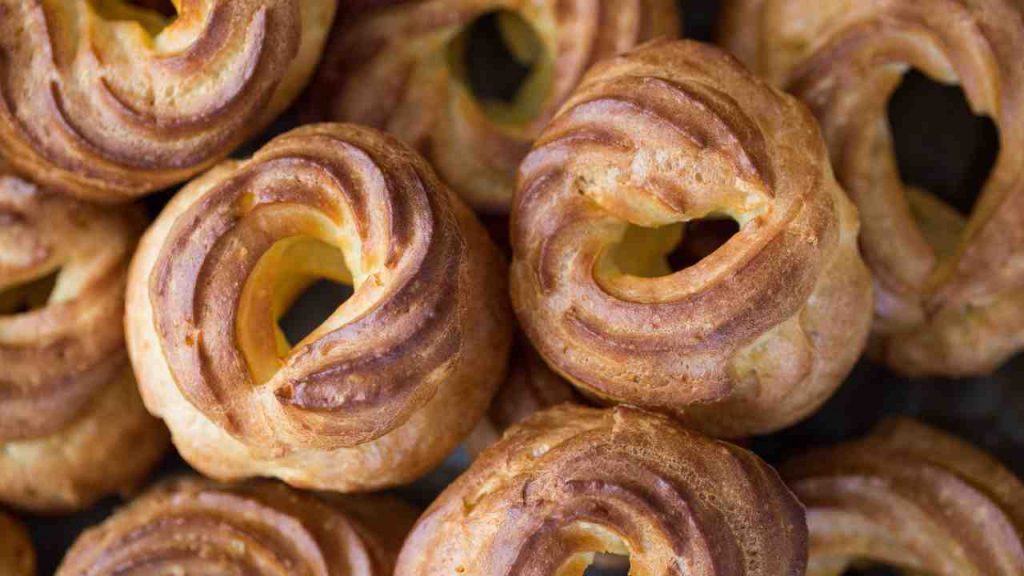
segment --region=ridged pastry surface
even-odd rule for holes
[[[81,412],[88,400],[126,365],[123,328],[118,320],[123,315],[125,278],[132,251],[144,223],[135,210],[104,209],[68,200],[9,173],[0,174],[0,288],[0,392],[0,442],[35,437],[58,431]]]
[[[503,377],[512,328],[505,292],[505,263],[472,214],[438,181],[424,160],[399,142],[374,130],[349,125],[323,124],[302,127],[276,138],[245,162],[226,162],[193,182],[174,198],[143,240],[133,266],[129,291],[129,347],[148,408],[166,420],[183,455],[204,472],[222,479],[272,474],[302,486],[332,489],[364,489],[408,481],[437,464],[476,423]],[[318,277],[353,285],[354,293],[301,342],[288,342],[276,322],[298,294]]]
[[[3,0],[0,4],[0,154],[37,181],[87,199],[120,202],[182,181],[215,163],[285,109],[313,72],[333,19],[336,0],[175,0],[177,15],[173,20],[121,0]]]
[[[0,165],[0,401],[0,500],[27,508],[64,509],[85,506],[104,494],[129,487],[156,462],[166,445],[166,432],[146,413],[139,400],[129,366],[122,321],[128,265],[143,224],[142,215],[135,209],[102,208],[69,199],[14,175]],[[124,446],[124,434],[133,434],[132,450],[105,470],[97,463],[106,461],[113,449]]]
[[[365,124],[387,130],[420,150],[454,191],[478,211],[507,213],[513,192],[516,168],[532,142],[592,64],[657,36],[677,36],[680,24],[675,2],[668,0],[432,0],[421,2],[382,2],[355,10],[341,21],[313,88],[313,96],[320,113],[328,119]],[[499,34],[514,56],[529,71],[511,101],[481,99],[472,91],[467,70],[467,31],[481,16],[497,14]]]
[[[1019,168],[1024,162],[1024,70],[1019,64],[1024,45],[1024,5],[1014,0],[885,0],[820,2],[816,0],[733,0],[725,11],[724,42],[757,71],[807,102],[821,123],[838,178],[860,210],[864,224],[860,245],[875,278],[876,292],[873,352],[893,369],[912,375],[966,376],[989,373],[1024,346],[1024,275],[1016,261],[1024,251],[1024,179]],[[990,117],[999,129],[1000,154],[970,213],[962,214],[935,195],[902,183],[894,156],[893,139],[887,117],[888,102],[906,72],[913,67],[940,83],[960,85],[973,113]]]
[[[817,125],[804,106],[753,76],[734,59],[714,47],[687,41],[656,41],[594,67],[541,136],[521,166],[512,216],[512,295],[516,312],[529,338],[552,367],[593,397],[673,412],[712,435],[738,436],[768,432],[796,422],[819,406],[842,381],[862,351],[871,317],[871,289],[868,273],[857,251],[858,215],[835,181]],[[686,222],[709,218],[735,220],[740,230],[700,262],[673,272],[664,258],[686,231]]]
[[[810,536],[810,556],[808,576],[839,576],[852,566],[881,564],[917,573],[941,576],[1010,576],[1024,573],[1024,484],[989,455],[955,437],[909,419],[894,419],[886,421],[865,438],[833,447],[814,450],[782,466],[783,477],[806,507]]]
[[[748,451],[686,430],[665,417],[622,406],[603,410],[566,405],[540,412],[509,431],[504,438],[483,453],[425,512],[407,539],[400,555],[395,576],[434,575],[438,574],[580,576],[598,553],[629,554],[631,576],[703,575],[708,576],[803,576],[806,562],[806,527],[801,506],[772,469]]]
[[[268,482],[225,487],[205,480],[187,478],[167,482],[152,489],[120,510],[102,524],[85,532],[71,548],[57,572],[58,576],[147,575],[187,574],[191,576],[234,574],[258,574],[266,576],[390,576],[401,541],[415,515],[405,506],[384,497],[367,496],[349,500],[336,498],[327,500]]]

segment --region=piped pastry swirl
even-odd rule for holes
[[[598,552],[629,554],[631,576],[659,576],[693,574],[709,576],[803,576],[806,562],[806,526],[801,506],[770,467],[746,450],[688,431],[664,417],[625,406],[603,410],[567,405],[543,411],[510,430],[504,438],[487,450],[426,511],[404,543],[395,576],[454,574],[501,576],[580,576]]]
[[[128,344],[148,408],[166,420],[184,457],[205,473],[223,479],[272,474],[297,485],[338,490],[367,489],[411,480],[438,463],[474,426],[503,377],[511,333],[503,260],[471,213],[439,182],[425,162],[405,146],[375,130],[348,125],[324,124],[301,127],[273,140],[246,162],[225,162],[179,192],[144,238],[130,274]],[[300,292],[318,277],[352,284],[355,293],[301,342],[289,343],[276,322]]]
[[[144,221],[136,209],[101,208],[63,197],[11,174],[0,164],[0,400],[0,499],[25,508],[63,509],[84,506],[100,496],[132,485],[159,457],[166,445],[166,431],[144,411],[136,391],[126,352],[122,322],[128,264]],[[100,463],[125,446],[124,435],[134,435],[132,450],[102,472]]]
[[[1024,6],[1014,0],[906,0],[821,2],[817,0],[731,0],[722,39],[756,71],[805,101],[820,120],[838,178],[864,216],[861,246],[877,285],[872,351],[888,365],[906,374],[959,376],[989,373],[1024,346],[1024,270],[1015,263],[1024,252],[1024,235],[1020,234],[1024,212],[1024,70],[1019,63],[1024,47]],[[902,182],[894,155],[893,139],[887,117],[889,100],[909,68],[916,68],[938,82],[961,85],[972,111],[992,118],[999,130],[1000,154],[970,214],[964,215],[938,197]]]
[[[871,316],[870,279],[857,251],[858,214],[836,183],[816,124],[803,105],[756,78],[731,57],[711,46],[685,41],[656,41],[594,67],[541,136],[521,166],[512,216],[512,295],[516,312],[529,338],[552,367],[593,397],[672,412],[712,435],[738,436],[768,432],[795,422],[818,407],[841,382],[863,349]],[[693,265],[672,273],[665,258],[691,221],[709,218],[733,219],[740,230],[716,250]]]
[[[885,564],[915,573],[943,576],[1010,576],[1024,573],[1024,484],[992,458],[962,440],[909,419],[891,419],[863,439],[829,448],[813,450],[787,463],[782,469],[783,477],[806,507],[810,536],[809,576],[840,576],[853,566]]]
[[[176,0],[177,17],[169,21],[154,12],[117,0],[98,2],[83,0],[4,0],[0,2],[0,151],[19,171],[62,191],[94,200],[123,201],[182,181],[215,163],[285,109],[314,70],[333,18],[336,0]]]
[[[402,538],[415,517],[407,507],[381,496],[326,500],[269,482],[226,487],[198,479],[181,479],[162,484],[139,497],[99,526],[88,530],[74,543],[57,572],[58,576],[151,575],[177,574],[200,575],[231,574],[258,574],[266,576],[318,575],[327,576],[390,576]]]
[[[312,91],[316,108],[325,119],[355,122],[388,130],[423,153],[449,186],[479,212],[507,213],[512,195],[516,168],[534,140],[592,63],[658,36],[675,36],[680,29],[676,4],[669,0],[486,0],[432,0],[423,2],[386,2],[356,10],[339,24]],[[467,69],[468,31],[479,18],[496,14],[499,34],[517,60],[530,70],[510,102],[476,96]]]

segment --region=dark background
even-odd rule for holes
[[[828,444],[862,435],[884,416],[895,414],[909,415],[951,431],[996,455],[1019,475],[1024,476],[1024,387],[1018,382],[1024,371],[1024,359],[1018,357],[990,377],[958,380],[936,379],[906,380],[869,361],[862,361],[827,405],[807,421],[776,434],[753,440],[751,447],[772,464],[811,446]],[[891,101],[890,112],[900,168],[904,180],[941,196],[965,213],[969,211],[998,151],[997,132],[990,121],[972,116],[958,88],[936,85],[918,73],[910,73]],[[40,574],[51,574],[74,539],[85,528],[101,521],[122,501],[112,497],[89,511],[69,516],[47,517],[23,515],[37,549]],[[470,82],[482,97],[501,97],[513,90],[526,69],[503,58],[502,48],[486,21],[472,31],[468,61]],[[347,296],[347,289],[324,282],[313,287],[281,322],[293,342],[312,329]],[[465,455],[459,450],[437,471],[412,486],[398,491],[402,497],[423,506],[466,465]],[[712,0],[683,1],[686,37],[711,40],[719,3]],[[302,110],[292,110],[263,137],[245,147],[235,156],[247,156],[269,137],[294,125]],[[187,471],[189,467],[174,453],[167,458],[154,478]],[[169,196],[168,192],[146,199],[147,207],[155,215]],[[872,570],[860,574],[890,574],[884,570]]]

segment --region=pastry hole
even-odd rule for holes
[[[667,256],[669,267],[674,272],[693,266],[717,250],[739,231],[739,224],[731,219],[703,219],[686,223],[683,239]]]
[[[713,42],[712,32],[720,18],[720,14],[723,10],[721,0],[687,0],[685,4],[685,16],[683,20],[683,37],[708,42]]]
[[[92,0],[92,5],[98,15],[109,21],[136,21],[148,32],[152,35],[156,35],[177,17],[177,8],[172,0]]]
[[[730,218],[707,218],[654,228],[629,225],[621,242],[608,252],[615,266],[622,273],[645,278],[662,277],[691,267],[716,251],[740,230],[738,223]]]
[[[263,254],[248,275],[239,298],[235,322],[235,335],[256,384],[266,383],[283,365],[282,360],[307,338],[332,329],[332,318],[354,293],[354,281],[343,250],[333,244],[312,236],[299,235],[278,240]]]
[[[172,0],[128,0],[127,3],[144,9],[150,10],[169,18],[174,18],[177,14],[177,8]]]
[[[352,286],[323,278],[314,281],[294,299],[291,305],[278,319],[278,324],[288,343],[294,344],[301,341],[327,320],[333,312],[353,294]]]
[[[60,268],[37,279],[0,289],[0,315],[12,315],[25,313],[44,308],[49,302],[55,287],[60,273]]]
[[[542,41],[530,24],[514,11],[496,11],[483,14],[463,29],[450,43],[448,53],[449,65],[456,79],[465,85],[491,118],[500,122],[524,122],[534,118],[542,103],[548,59]]]
[[[942,84],[913,69],[905,75],[900,85],[889,100],[888,113],[900,176],[905,184],[922,189],[956,209],[962,216],[970,214],[984,184],[994,165],[999,152],[999,136],[997,127],[990,117],[974,115],[960,86]]]
[[[628,576],[630,571],[630,561],[628,555],[608,553],[597,553],[589,567],[584,571],[583,576]]]

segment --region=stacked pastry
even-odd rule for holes
[[[1021,69],[1012,57],[1024,44],[1022,9],[1011,0],[834,2],[735,0],[727,7],[726,39],[762,79],[726,52],[706,44],[662,38],[679,32],[675,4],[666,0],[356,2],[345,6],[328,44],[334,0],[174,0],[173,19],[139,1],[0,0],[0,157],[0,253],[0,501],[22,511],[66,512],[139,487],[171,439],[184,460],[205,476],[165,479],[80,536],[57,571],[62,576],[132,574],[581,575],[609,554],[627,558],[629,575],[784,576],[840,574],[866,564],[888,564],[917,573],[1007,575],[1024,573],[1024,486],[1008,470],[966,443],[909,420],[888,423],[864,440],[806,453],[776,471],[753,453],[723,440],[770,433],[812,415],[842,383],[867,344],[891,365],[906,372],[973,373],[991,369],[1020,346],[1015,240],[995,239],[996,230],[1015,230]],[[893,165],[881,111],[906,64],[965,83],[974,108],[992,114],[1003,128],[1004,153],[975,213],[965,223],[934,197],[901,186]],[[468,69],[474,27],[491,18],[516,60],[532,70],[507,103],[479,97]],[[357,494],[411,483],[437,467],[463,442],[476,459],[420,516],[389,496]],[[304,292],[321,278],[350,286],[353,293],[304,337],[289,337],[280,323]],[[285,111],[323,56],[319,79],[305,101],[323,119],[354,122],[306,124],[269,140],[246,159],[224,158]],[[32,574],[35,560],[23,529],[0,514],[0,573]],[[471,210],[510,214],[511,264]],[[183,183],[148,229],[140,209],[122,203]]]

